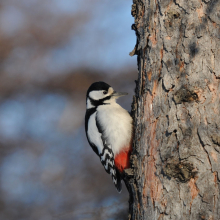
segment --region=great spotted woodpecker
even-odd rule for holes
[[[87,92],[86,101],[86,106],[87,108],[85,118],[85,125],[86,135],[89,143],[94,151],[100,158],[101,162],[105,169],[107,173],[111,174],[112,179],[118,191],[121,192],[122,186],[121,182],[122,178],[121,175],[123,170],[130,167],[129,159],[132,147],[132,125],[133,121],[129,113],[118,104],[116,103],[116,99],[122,96],[127,95],[127,93],[123,93],[117,92],[109,85],[103,82],[94,82],[89,88]]]

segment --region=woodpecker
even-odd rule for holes
[[[89,143],[93,150],[99,157],[107,173],[111,175],[114,185],[120,193],[122,189],[122,182],[121,184],[122,177],[121,175],[125,169],[130,167],[129,159],[132,147],[132,137],[133,121],[130,115],[126,110],[116,103],[116,99],[122,96],[127,95],[127,93],[117,92],[109,85],[104,82],[94,82],[89,88],[87,92],[86,99],[86,104],[85,127],[86,135]]]

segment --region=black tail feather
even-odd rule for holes
[[[100,157],[101,162],[105,169],[107,173],[111,175],[113,182],[118,192],[120,193],[122,189],[122,184],[121,180],[122,180],[121,176],[119,172],[116,168],[114,162],[114,154],[111,148],[106,145],[108,144],[104,144],[104,147],[101,154],[99,155]]]
[[[116,168],[116,170],[117,183],[115,185],[116,188],[119,193],[121,193],[122,189],[122,179],[120,174],[118,170]]]

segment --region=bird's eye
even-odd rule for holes
[[[103,91],[103,94],[107,94],[107,91]]]

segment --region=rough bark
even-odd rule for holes
[[[134,130],[134,150],[131,158],[133,173],[128,169],[127,184],[130,194],[130,210],[129,219],[164,220],[195,220],[199,219],[216,220],[220,219],[220,200],[219,196],[220,178],[220,118],[219,114],[220,90],[219,82],[220,76],[220,0],[193,0],[189,1],[183,0],[133,0],[132,11],[135,21],[132,26],[137,36],[137,43],[131,55],[138,54],[138,68],[139,72],[133,104]]]

